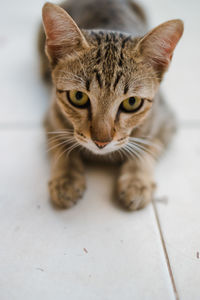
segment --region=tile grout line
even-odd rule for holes
[[[37,122],[15,122],[0,122],[0,130],[21,130],[34,129],[43,127],[43,120],[41,120]],[[179,121],[178,124],[178,128],[181,129],[199,129],[200,127],[200,120],[192,120],[188,121]]]
[[[19,130],[23,130],[23,131],[36,129],[41,128],[43,128],[43,124],[42,122],[38,123],[28,123],[30,122],[25,123],[21,122],[23,123],[0,123],[0,130],[12,130],[10,131],[16,130],[14,131]]]
[[[164,239],[163,234],[161,227],[160,219],[159,218],[158,213],[155,202],[153,199],[152,203],[155,216],[159,232],[163,249],[167,265],[168,270],[170,277],[171,282],[175,297],[176,300],[178,300],[180,299],[178,294],[174,278],[170,262],[167,250]]]

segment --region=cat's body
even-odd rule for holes
[[[43,10],[43,18],[47,39],[46,51],[52,68],[52,76],[54,84],[52,102],[46,120],[46,125],[51,150],[52,171],[51,180],[49,184],[51,196],[54,203],[61,207],[70,207],[81,197],[85,189],[84,164],[84,159],[107,160],[119,163],[119,178],[117,182],[117,189],[120,201],[126,207],[133,210],[141,208],[151,201],[155,186],[153,178],[154,159],[158,158],[162,151],[167,145],[175,129],[175,124],[173,115],[157,92],[159,85],[171,59],[173,51],[183,31],[183,26],[180,20],[171,21],[162,25],[141,39],[147,31],[146,19],[142,9],[130,0],[71,0],[61,5],[71,16],[77,24],[61,9],[51,4],[46,4]],[[42,51],[44,47],[45,34],[41,33],[41,44],[42,70],[44,77],[48,78],[49,70],[47,60]],[[78,149],[81,144],[82,148]]]

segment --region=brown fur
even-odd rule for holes
[[[133,2],[117,0],[80,0],[76,2],[71,0],[60,5],[71,14],[77,24],[60,7],[50,4],[45,4],[43,11],[43,19],[46,35],[46,51],[51,67],[51,73],[53,84],[53,93],[52,102],[46,118],[46,125],[47,133],[54,132],[47,135],[50,145],[50,151],[52,166],[51,178],[49,186],[52,200],[55,204],[61,207],[71,207],[83,194],[85,188],[84,165],[84,159],[111,160],[120,164],[119,178],[117,184],[117,190],[120,202],[127,208],[133,210],[141,208],[151,201],[155,187],[153,176],[154,163],[170,140],[175,128],[175,124],[173,115],[157,91],[170,62],[173,51],[183,31],[183,23],[179,20],[168,21],[146,34],[146,21],[145,16],[141,8]],[[83,109],[75,107],[68,102],[65,91],[78,90],[87,94],[90,99],[90,107]],[[137,96],[144,99],[142,108],[134,113],[124,113],[119,108],[122,101],[131,96]],[[40,32],[41,69],[44,77],[49,79],[50,70],[48,61],[43,53],[44,43],[44,32]],[[131,138],[139,139],[137,143],[138,150],[131,148]],[[108,145],[103,149],[97,149],[97,145]],[[81,146],[82,151],[76,151]],[[69,156],[61,155],[65,152]]]

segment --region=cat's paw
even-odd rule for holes
[[[82,198],[83,195],[86,187],[84,178],[82,177],[76,178],[70,177],[65,175],[57,178],[55,178],[49,181],[49,190],[51,198],[53,204],[61,208],[69,208],[76,204],[78,200],[78,199]]]
[[[151,179],[146,178],[143,180],[142,178],[138,178],[133,176],[130,176],[130,178],[124,181],[119,179],[118,184],[118,194],[120,203],[127,209],[130,210],[138,210],[144,207],[150,202],[152,201],[153,195],[156,185]]]

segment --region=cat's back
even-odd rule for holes
[[[59,5],[64,8],[73,18],[80,28],[85,29],[99,29],[119,31],[130,33],[133,35],[142,35],[146,33],[147,28],[146,21],[146,17],[144,12],[142,8],[132,0],[73,0],[69,0],[64,2]]]

